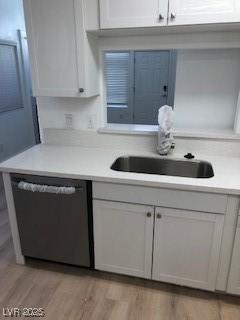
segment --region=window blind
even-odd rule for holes
[[[0,112],[8,111],[23,107],[21,93],[19,76],[18,63],[16,49],[16,45],[0,44]]]
[[[106,79],[107,97],[107,105],[128,105],[129,85],[129,66],[130,52],[111,52],[105,53],[105,75]]]

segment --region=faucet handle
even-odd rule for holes
[[[196,157],[191,153],[186,153],[188,154],[184,155],[184,158],[189,159],[193,159]]]

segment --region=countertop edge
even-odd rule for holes
[[[0,167],[0,172],[5,173],[11,174],[13,173],[24,174],[39,175],[44,176],[64,178],[75,179],[90,180],[93,182],[114,183],[121,184],[125,184],[129,185],[150,187],[157,188],[173,189],[180,190],[201,192],[205,192],[219,194],[231,195],[240,196],[240,190],[223,187],[202,186],[198,186],[190,184],[175,183],[167,182],[160,182],[146,181],[134,179],[119,178],[113,177],[100,176],[90,175],[85,175],[70,173],[66,173],[52,172],[37,170],[28,170],[24,169],[8,168]]]

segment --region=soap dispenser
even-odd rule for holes
[[[173,142],[172,128],[173,124],[173,116],[174,112],[172,107],[167,105],[165,105],[159,108],[158,119],[158,125],[159,123],[158,132],[158,143],[157,150],[160,155],[167,155],[169,152],[172,146]]]

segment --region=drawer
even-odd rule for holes
[[[207,193],[201,192],[176,190],[170,189],[135,186],[123,184],[104,183],[100,182],[93,182],[93,199],[100,199],[112,201],[118,201],[130,203],[144,204],[156,206],[174,208],[206,212],[223,214],[226,212],[227,202],[227,195]]]

